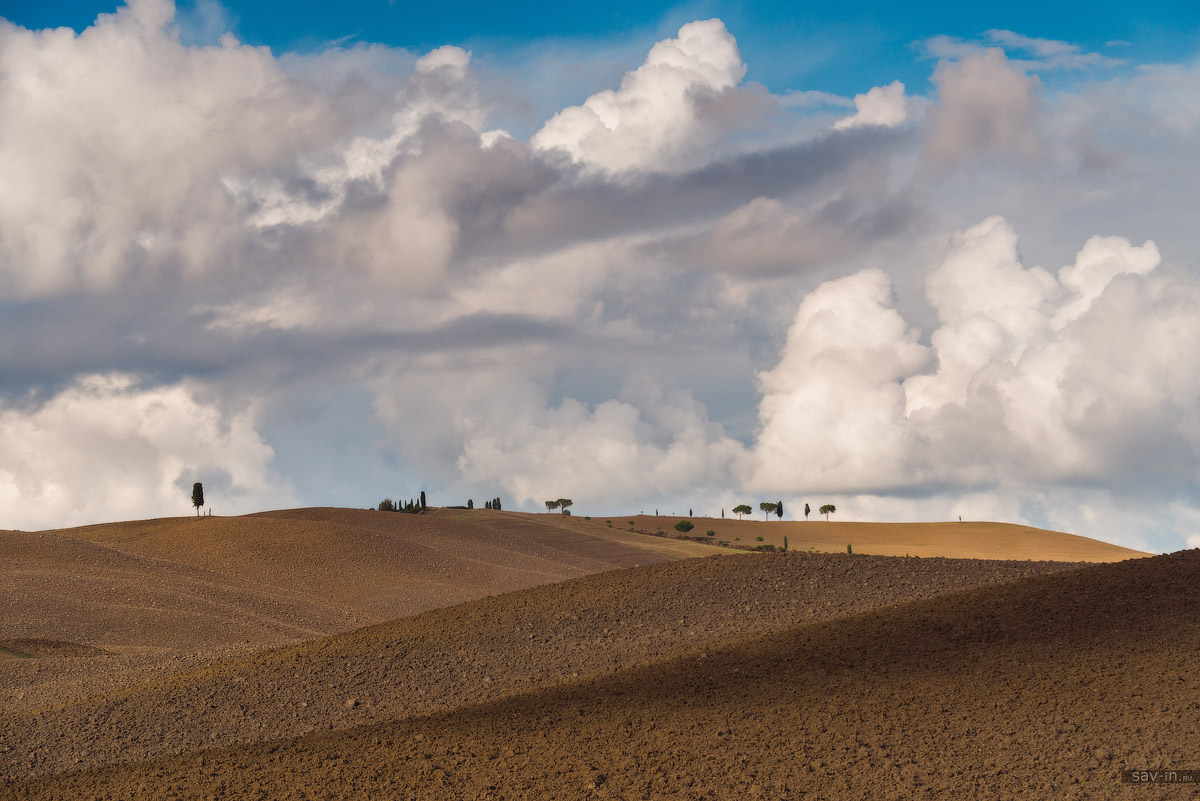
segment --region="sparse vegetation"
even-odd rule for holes
[[[690,531],[694,528],[694,524],[689,520],[683,519],[685,520],[680,520],[673,526],[676,530],[682,533],[686,533]]]
[[[761,542],[765,539],[764,538],[763,536],[757,536],[756,539],[756,541]]]
[[[384,498],[377,506],[378,511],[386,511],[388,512],[395,511],[395,506],[391,498]]]
[[[716,532],[714,532],[716,531],[711,529],[706,531],[706,535],[709,537],[714,537]]]

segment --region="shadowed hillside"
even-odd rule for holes
[[[441,713],[383,722],[347,730],[97,769],[0,790],[3,798],[154,798],[163,786],[197,797],[215,791],[227,797],[309,798],[335,793],[339,798],[865,798],[1111,798],[1180,797],[1179,788],[1144,788],[1119,783],[1121,768],[1187,767],[1200,740],[1200,552],[1190,552],[1038,576],[791,627],[771,635],[703,648],[609,674]],[[660,575],[657,587],[666,595],[685,586]],[[705,560],[700,570],[721,569],[723,560]]]
[[[570,681],[790,627],[806,621],[824,620],[969,587],[1070,568],[1061,564],[789,554],[752,554],[672,563],[601,574],[478,601],[226,663],[199,672],[62,709],[0,719],[0,737],[10,733],[15,746],[0,761],[9,772],[61,770],[73,764],[114,761],[230,743],[337,728],[443,710]]]
[[[195,667],[229,655],[326,635],[397,617],[516,589],[618,568],[723,551],[706,546],[618,532],[584,531],[570,519],[479,510],[463,521],[452,509],[413,515],[342,509],[299,509],[228,518],[189,517],[115,523],[40,533],[0,532],[0,603],[5,611],[0,629],[0,691],[0,705],[11,710],[42,707],[152,679],[157,675]],[[88,648],[89,659],[17,659],[14,654],[32,656],[28,642],[37,640],[41,656],[62,655],[70,648]]]

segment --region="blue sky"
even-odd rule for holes
[[[426,490],[435,504],[501,496],[507,508],[540,509],[543,497],[573,497],[580,514],[691,508],[709,514],[742,502],[834,503],[848,520],[994,519],[1045,526],[1159,551],[1200,544],[1200,359],[1200,207],[1200,9],[1194,4],[964,4],[726,3],[451,7],[383,4],[180,3],[131,2],[0,4],[0,63],[0,512],[0,527],[33,528],[190,512],[190,485],[200,479],[217,514],[301,505],[365,506]]]
[[[720,17],[737,38],[750,69],[748,76],[775,91],[810,88],[846,94],[866,83],[876,84],[899,77],[907,82],[927,81],[929,69],[914,59],[917,43],[935,34],[973,40],[994,27],[1015,31],[1030,37],[1070,41],[1083,48],[1136,62],[1175,61],[1193,56],[1200,44],[1200,5],[1193,2],[1048,2],[1021,0],[995,5],[947,1],[914,3],[777,2],[609,3],[440,4],[353,0],[337,3],[217,2],[178,2],[178,15],[197,36],[209,35],[217,28],[231,28],[244,43],[270,46],[277,53],[319,49],[334,41],[375,42],[422,52],[447,43],[469,48],[479,56],[502,60],[532,43],[580,40],[647,46],[693,19]],[[114,5],[106,0],[46,0],[42,2],[10,2],[0,3],[0,16],[29,28],[68,26],[80,32]]]

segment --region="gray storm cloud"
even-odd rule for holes
[[[742,50],[721,20],[693,21],[656,45],[612,88],[577,98],[526,141],[494,128],[487,61],[451,45],[418,55],[369,44],[278,56],[227,35],[210,47],[184,43],[167,0],[137,0],[83,30],[28,31],[0,21],[0,462],[1,526],[35,527],[189,511],[182,483],[208,475],[226,513],[303,503],[374,504],[373,488],[414,481],[446,494],[502,495],[534,508],[546,492],[616,511],[664,497],[705,509],[761,493],[790,500],[822,493],[852,514],[903,519],[964,513],[1049,524],[1142,545],[1183,544],[1199,522],[1200,376],[1185,355],[1200,345],[1194,226],[1200,83],[1194,67],[1162,65],[1100,80],[1085,70],[1110,65],[1066,44],[995,31],[983,43],[940,42],[929,95],[896,81],[811,105],[746,82]],[[329,408],[363,408],[362,428],[336,413],[336,431],[355,440],[332,450],[313,431],[323,424],[312,394]],[[1039,69],[1071,69],[1079,87],[1046,97]],[[1158,515],[1144,523],[1125,513],[1130,492],[1158,498]],[[338,473],[338,496],[327,495],[313,476]]]

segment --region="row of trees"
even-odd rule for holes
[[[776,502],[763,502],[759,503],[759,509],[764,512],[764,520],[769,519],[770,514],[774,514],[782,520],[784,507],[782,500]],[[751,506],[747,504],[742,504],[732,508],[732,512],[742,518],[745,514],[749,514],[753,511]],[[832,504],[827,504],[820,507],[818,511],[826,516],[827,521],[830,514],[836,512],[836,507]],[[810,506],[807,502],[803,508],[806,521],[812,511]]]
[[[499,510],[502,508],[500,498],[498,497],[491,500],[485,501],[485,508]],[[475,509],[473,499],[468,499],[466,507],[468,509]]]
[[[573,505],[572,499],[562,498],[555,500],[548,500],[544,502],[547,508],[548,512],[552,511],[556,509],[561,509],[562,514],[569,515],[569,507]]]
[[[421,512],[427,509],[425,492],[421,491],[419,499],[411,499],[406,502],[397,501],[393,502],[391,498],[385,498],[378,504],[377,509],[380,511],[389,511],[410,513],[413,514]]]

